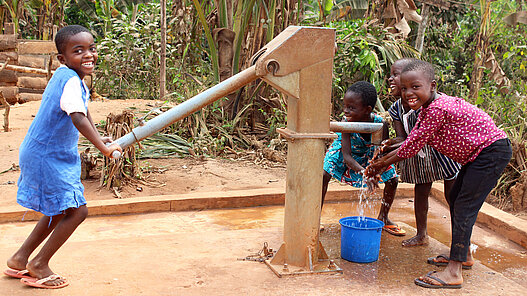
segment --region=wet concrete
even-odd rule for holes
[[[424,289],[413,284],[414,278],[439,268],[426,264],[425,258],[448,251],[449,225],[446,208],[431,199],[429,218],[431,234],[434,238],[428,247],[403,248],[400,244],[404,238],[382,233],[380,257],[377,262],[366,264],[351,263],[340,258],[340,227],[337,219],[357,214],[356,202],[329,203],[325,205],[321,222],[327,227],[320,236],[327,253],[345,272],[339,275],[314,275],[279,278],[263,263],[236,260],[258,252],[266,241],[275,250],[282,242],[283,206],[177,212],[165,212],[137,215],[126,215],[88,218],[52,260],[51,267],[57,272],[67,277],[72,284],[67,288],[51,292],[24,287],[16,280],[0,276],[0,295],[254,295],[350,295],[359,293],[365,295],[421,295],[425,294],[450,295],[521,295],[527,286],[524,280],[526,276],[525,250],[493,232],[478,227],[474,228],[474,242],[479,246],[475,255],[477,262],[472,271],[464,271],[465,282],[462,290],[452,291]],[[8,258],[24,240],[35,223],[0,223],[0,258]],[[407,237],[413,234],[413,204],[405,199],[396,199],[390,217],[408,231]],[[374,203],[364,214],[375,217],[378,204]]]
[[[389,216],[395,222],[399,222],[407,232],[406,237],[399,237],[383,234],[381,242],[381,248],[379,264],[385,260],[389,260],[391,264],[395,264],[412,269],[415,262],[414,256],[421,258],[421,262],[426,262],[426,258],[442,254],[448,254],[451,236],[449,211],[442,204],[433,199],[429,199],[428,232],[431,237],[444,245],[438,252],[434,253],[426,247],[403,248],[400,244],[404,239],[412,237],[416,233],[413,203],[413,199],[396,199]],[[475,250],[473,254],[476,261],[480,264],[504,275],[527,288],[527,250],[497,233],[476,225],[473,230],[472,243]],[[377,217],[377,212],[379,200],[372,202],[370,206],[361,206],[356,201],[339,204],[330,204],[325,206],[324,210],[328,216],[333,216],[340,218],[360,213],[363,207],[366,216]],[[321,241],[325,241],[325,236],[330,234],[331,238],[326,243],[340,242],[340,224],[328,224],[329,233],[322,232]],[[333,250],[338,250],[334,257],[340,256],[340,246],[334,246]],[[400,256],[409,253],[405,251],[411,251],[412,257]],[[390,270],[389,266],[382,266],[386,270]],[[425,265],[428,269],[432,266]],[[322,219],[323,223],[328,220]]]

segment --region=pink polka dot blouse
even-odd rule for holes
[[[430,145],[441,153],[449,157],[455,161],[463,165],[474,160],[483,149],[500,139],[507,138],[506,133],[497,127],[490,116],[482,110],[460,98],[448,96],[444,94],[440,94],[428,107],[422,109],[419,115],[416,125],[398,151],[397,155],[402,158],[406,158],[413,157],[426,144]]]

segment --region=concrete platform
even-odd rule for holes
[[[401,238],[382,233],[380,258],[377,262],[366,264],[351,263],[340,258],[340,227],[335,223],[345,212],[349,212],[351,203],[326,204],[323,219],[327,229],[321,233],[321,240],[329,256],[345,271],[342,275],[313,275],[279,278],[263,263],[237,260],[259,251],[265,242],[276,249],[282,241],[283,208],[278,206],[238,209],[154,213],[139,215],[127,215],[89,218],[79,228],[51,262],[52,269],[71,280],[70,287],[52,292],[25,287],[17,280],[5,277],[0,277],[0,295],[272,295],[425,295],[522,295],[526,287],[481,264],[476,264],[472,271],[464,271],[465,280],[464,287],[458,291],[430,290],[415,286],[413,279],[435,268],[425,263],[427,256],[443,252],[449,248],[433,238],[430,246],[404,249],[400,246]],[[0,246],[0,258],[6,258],[16,249],[33,227],[33,223],[18,223],[0,224],[2,239]],[[406,229],[412,232],[412,226],[400,223]]]
[[[184,194],[155,196],[121,199],[88,201],[89,216],[134,214],[154,212],[199,210],[229,208],[238,208],[277,205],[284,205],[285,189],[258,189],[233,191],[203,192]],[[523,247],[527,249],[527,220],[521,219],[485,203],[478,216],[477,222],[486,227],[503,235]],[[0,223],[24,221],[34,221],[40,218],[42,214],[32,211],[28,211],[19,205],[0,208]],[[336,202],[357,200],[360,193],[358,189],[333,183],[329,188],[326,198],[326,202]],[[413,198],[413,186],[409,184],[399,184],[397,191],[397,198]],[[431,193],[431,196],[446,206],[443,191],[442,184],[434,183]]]
[[[51,292],[26,287],[14,279],[0,276],[0,295],[273,295],[404,295],[522,295],[527,287],[527,256],[525,249],[510,241],[499,232],[479,226],[474,229],[472,242],[479,246],[475,256],[477,263],[471,271],[464,271],[465,282],[461,290],[431,290],[416,286],[412,281],[417,277],[437,268],[426,264],[426,258],[448,251],[449,237],[448,210],[439,201],[431,200],[429,218],[430,245],[426,247],[404,248],[400,244],[403,238],[382,233],[380,257],[377,262],[366,264],[351,263],[340,258],[340,227],[337,223],[340,218],[357,214],[357,203],[352,201],[358,192],[346,186],[332,186],[322,216],[322,222],[327,228],[321,234],[321,241],[327,253],[345,271],[341,275],[313,275],[279,278],[263,263],[237,260],[258,252],[265,243],[276,250],[282,242],[283,214],[283,192],[253,190],[241,192],[227,192],[106,201],[90,204],[90,216],[78,229],[52,260],[51,266],[54,271],[68,278],[71,283],[69,287]],[[11,222],[0,224],[0,258],[8,258],[20,245],[34,226],[33,222]],[[409,186],[402,186],[389,216],[409,232],[407,238],[415,233],[413,213],[413,189]],[[10,212],[4,209],[0,215],[3,221],[20,220],[25,211],[21,207]],[[366,208],[365,215],[375,217],[378,206],[378,201]],[[443,199],[440,188],[434,188],[433,195],[439,200]],[[29,212],[25,216],[33,219],[39,217]]]

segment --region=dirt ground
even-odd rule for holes
[[[240,190],[262,188],[285,188],[286,164],[267,161],[258,156],[246,155],[240,159],[231,155],[223,158],[205,158],[193,157],[140,160],[140,167],[149,171],[144,174],[147,182],[126,184],[118,192],[117,196],[115,192],[100,187],[99,176],[101,171],[92,171],[90,179],[82,181],[85,187],[85,195],[88,201],[94,200],[148,196],[202,192]],[[11,106],[9,120],[10,132],[5,132],[0,128],[0,193],[0,206],[16,206],[16,182],[20,172],[15,168],[18,164],[18,149],[40,105],[40,101]],[[89,108],[95,123],[106,119],[109,113],[118,114],[125,110],[131,110],[139,116],[143,115],[142,111],[149,111],[156,107],[161,106],[163,102],[150,100],[106,100],[90,102]],[[527,210],[513,215],[527,220]],[[0,108],[0,115],[3,120],[4,110]],[[101,168],[102,158],[100,158],[97,169]]]
[[[141,161],[140,166],[155,172],[147,175],[146,183],[127,184],[119,192],[122,198],[186,193],[193,192],[238,190],[260,188],[264,184],[268,187],[284,188],[286,167],[282,164],[267,162],[263,164],[248,157],[243,160],[235,160],[227,158],[198,158],[189,157],[185,158],[150,159]],[[18,149],[34,116],[37,112],[40,102],[29,102],[24,104],[12,106],[10,112],[9,120],[10,132],[0,131],[0,189],[2,193],[0,197],[0,206],[16,205],[16,182],[20,173],[11,167],[18,165]],[[149,100],[106,100],[90,102],[89,109],[95,123],[105,119],[109,113],[117,114],[129,108],[138,114],[142,110],[150,110],[160,102]],[[99,171],[92,172],[92,178],[84,181],[86,200],[112,199],[116,197],[115,193],[99,186]],[[98,169],[103,159],[99,159]],[[0,113],[3,119],[3,109]]]
[[[432,200],[433,211],[429,218],[430,229],[437,240],[428,248],[415,248],[401,253],[399,237],[386,236],[381,255],[383,266],[367,265],[361,268],[338,259],[337,263],[345,267],[344,276],[319,277],[292,277],[281,281],[263,264],[240,261],[236,259],[258,251],[264,241],[277,248],[280,244],[283,219],[283,207],[276,207],[159,213],[89,218],[64,247],[62,260],[54,261],[55,267],[73,282],[70,288],[57,291],[58,295],[235,295],[325,295],[365,293],[372,295],[421,295],[427,292],[413,284],[413,278],[430,270],[428,264],[415,264],[416,255],[423,262],[430,255],[446,249],[449,237],[446,209]],[[129,184],[120,192],[123,198],[197,192],[225,191],[264,188],[285,188],[286,165],[251,160],[250,156],[243,160],[190,158],[150,159],[140,165],[155,167],[157,172],[147,177],[148,183]],[[518,267],[518,258],[525,258],[524,251],[511,247],[511,243],[477,227],[475,231],[476,242],[479,246],[478,259],[487,265],[478,265],[473,274],[467,274],[467,282],[461,295],[514,295],[525,288],[514,282],[524,278],[523,266]],[[16,205],[16,182],[20,173],[13,166],[18,164],[18,149],[41,102],[31,102],[11,108],[9,132],[0,131],[0,207]],[[349,215],[350,204],[329,204],[325,208],[322,222],[328,227],[322,238],[331,258],[340,258],[338,247],[329,244],[339,242],[340,234],[334,231],[339,218]],[[125,109],[149,110],[158,102],[134,100],[93,101],[89,107],[95,122],[105,119],[109,112],[118,113]],[[29,232],[34,223],[17,222],[0,225],[3,238],[0,242],[0,257],[7,258],[24,239],[24,234]],[[410,224],[414,222],[412,200],[399,199],[391,213],[410,231],[414,231]],[[84,180],[87,200],[116,199],[114,192],[99,188],[99,179]],[[23,290],[17,282],[2,276],[0,295],[45,295],[46,291]],[[90,258],[89,264],[77,264],[86,258]],[[120,258],[120,264],[112,264],[115,258]],[[496,261],[505,266],[490,266]],[[437,232],[434,226],[446,228]],[[437,295],[451,295],[438,291]],[[512,250],[512,255],[502,250]],[[152,258],[144,254],[155,254]],[[187,256],[194,251],[195,256]],[[491,248],[501,247],[498,251]]]

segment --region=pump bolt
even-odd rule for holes
[[[336,269],[336,265],[334,261],[335,260],[329,260],[329,262],[328,269],[333,270],[331,269]]]

